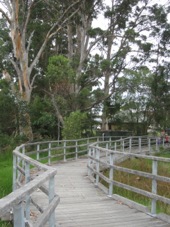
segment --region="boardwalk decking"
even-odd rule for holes
[[[129,207],[119,202],[108,197],[99,188],[95,188],[94,184],[90,181],[87,175],[87,159],[80,159],[76,161],[70,161],[65,163],[61,163],[56,165],[57,170],[56,181],[56,192],[60,197],[60,203],[56,210],[56,226],[59,227],[122,227],[170,227],[170,224],[165,223],[165,222]],[[35,197],[40,200],[39,193],[41,192],[37,192]],[[42,199],[42,205],[45,203]]]
[[[56,191],[59,195],[61,199],[60,203],[56,211],[57,226],[68,227],[86,227],[90,226],[103,227],[107,226],[124,227],[153,227],[166,227],[170,226],[170,224],[165,223],[162,221],[145,214],[120,203],[108,197],[99,189],[95,187],[93,183],[88,179],[87,172],[87,160],[80,159],[80,160],[61,164],[57,165],[58,171],[56,177]]]

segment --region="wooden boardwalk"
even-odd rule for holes
[[[95,188],[94,184],[90,181],[87,175],[87,159],[80,159],[76,161],[71,161],[64,163],[60,163],[56,165],[57,170],[56,181],[56,192],[60,197],[60,203],[56,210],[56,227],[91,227],[93,226],[98,227],[170,227],[170,224],[166,223],[165,222],[129,207],[109,197],[105,194],[99,188]],[[41,199],[38,191],[35,196],[39,200]],[[42,199],[42,205],[45,203]]]
[[[99,189],[95,187],[93,183],[88,179],[87,172],[87,159],[79,159],[81,160],[64,163],[56,165],[58,171],[56,177],[56,192],[60,197],[60,203],[56,210],[57,226],[66,227],[88,227],[92,226],[101,227],[109,226],[120,227],[159,227],[169,227],[170,225],[162,221],[124,205],[119,202],[114,200],[110,198]]]

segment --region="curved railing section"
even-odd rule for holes
[[[141,137],[131,137],[127,138],[113,137],[97,137],[74,140],[50,141],[24,144],[16,148],[13,152],[13,192],[0,200],[0,218],[10,215],[13,222],[13,227],[37,226],[35,227],[45,226],[48,221],[50,227],[54,227],[56,222],[55,217],[55,210],[60,201],[59,197],[55,192],[55,176],[57,172],[56,168],[51,166],[52,163],[66,161],[69,159],[77,159],[84,155],[88,156],[88,173],[90,177],[95,179],[95,184],[99,185],[100,178],[105,180],[109,183],[108,195],[113,195],[114,184],[117,185],[128,188],[130,190],[140,192],[132,187],[124,185],[114,181],[114,169],[118,169],[131,172],[132,170],[121,169],[115,165],[115,154],[117,160],[121,161],[128,157],[145,157],[150,158],[153,162],[153,174],[144,174],[145,175],[153,180],[153,187],[151,193],[146,192],[141,192],[152,199],[152,213],[155,214],[156,204],[156,199],[164,200],[164,198],[157,195],[156,190],[157,181],[163,178],[164,181],[169,182],[169,178],[157,176],[157,162],[161,160],[168,162],[170,159],[160,159],[149,155],[145,156],[144,155],[160,150],[155,138]],[[109,178],[106,178],[101,171],[104,167],[109,168],[110,173]],[[41,193],[42,201],[36,201],[36,193]],[[169,204],[169,199],[165,201]],[[143,174],[139,172],[139,175]]]
[[[142,137],[130,137],[128,138],[122,139],[111,142],[110,141],[98,142],[89,145],[88,164],[88,175],[97,187],[99,187],[105,191],[109,196],[114,198],[136,208],[159,218],[170,223],[170,216],[163,214],[157,214],[157,203],[160,202],[164,203],[166,205],[170,205],[170,198],[166,197],[166,190],[164,195],[158,195],[158,183],[163,182],[170,183],[170,177],[167,177],[159,175],[159,167],[158,169],[160,163],[170,163],[170,158],[166,158],[158,157],[151,154],[159,151],[159,146],[157,142],[156,138]],[[115,179],[114,175],[116,171],[122,173],[126,173],[128,179],[128,175],[135,175],[137,179],[145,178],[150,180],[150,184],[148,184],[149,189],[147,191],[136,187],[130,184],[126,183],[122,183],[120,179]],[[117,187],[121,190],[124,189],[136,193],[149,198],[151,202],[150,209],[135,202],[124,198],[114,193],[114,188]],[[149,160],[152,166],[152,171],[147,173],[147,170],[143,169],[141,171],[129,168],[125,168],[120,166],[120,162],[129,158],[136,159]],[[104,174],[104,170],[107,170],[108,175]]]
[[[51,167],[51,163],[58,161],[66,161],[67,159],[74,158],[76,159],[80,156],[87,154],[89,144],[93,142],[102,140],[104,138],[95,137],[91,138],[76,140],[50,141],[31,143],[24,144],[16,148],[13,152],[13,192],[0,200],[0,219],[9,219],[13,221],[13,226],[18,227],[33,226],[40,227],[44,226],[48,221],[50,227],[54,227],[56,225],[55,216],[54,212],[58,204],[60,199],[55,193],[55,176],[57,172],[56,168]],[[36,200],[36,193],[41,193],[43,203]]]

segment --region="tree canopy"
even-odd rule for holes
[[[95,118],[100,115],[102,122],[102,130],[108,130],[108,122],[112,119],[120,119],[124,121],[144,122],[148,125],[153,124],[159,127],[170,127],[169,114],[169,46],[170,23],[168,19],[170,4],[153,3],[149,0],[111,0],[108,5],[105,0],[74,0],[70,1],[52,0],[29,1],[7,0],[2,0],[0,7],[0,66],[1,76],[0,83],[2,87],[0,91],[0,106],[2,118],[0,125],[0,132],[10,134],[17,133],[25,136],[30,141],[38,135],[41,137],[46,136],[61,138],[61,132],[76,113],[80,111],[79,116],[86,114],[91,117],[89,127],[93,126]],[[4,131],[3,122],[6,118],[10,119],[11,129]],[[100,15],[104,16],[106,25],[103,29],[100,25]],[[5,107],[4,103],[9,103]]]

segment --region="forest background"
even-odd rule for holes
[[[110,122],[119,126],[127,122],[130,126],[142,124],[145,130],[150,126],[160,129],[170,128],[170,63],[169,59],[170,49],[170,24],[169,19],[170,3],[166,1],[159,3],[149,0],[112,0],[108,1],[98,0],[64,0],[26,0],[0,0],[0,70],[1,74],[0,81],[0,150],[3,151],[7,145],[27,141],[49,139],[72,139],[94,135],[99,123],[102,131],[108,131]],[[101,26],[101,14],[105,20],[105,27]],[[101,124],[96,120],[101,118]],[[134,133],[138,133],[137,129]]]

